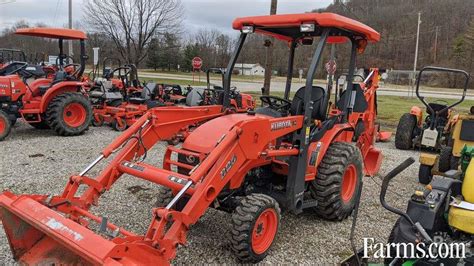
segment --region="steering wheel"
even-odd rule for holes
[[[77,79],[79,78],[78,75],[81,70],[83,70],[80,68],[82,68],[80,64],[76,63],[70,63],[72,64],[68,64],[63,67],[64,71],[65,70],[69,67],[74,67],[74,71],[70,74],[68,74],[68,75],[73,77]]]
[[[269,107],[274,110],[279,111],[288,111],[291,106],[291,101],[290,101],[286,99],[274,96],[269,96],[265,95],[260,97],[260,100]]]

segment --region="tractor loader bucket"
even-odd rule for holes
[[[381,150],[378,149],[373,146],[371,146],[365,155],[364,161],[365,165],[365,169],[366,175],[371,176],[373,176],[378,173],[379,170],[381,166],[383,157],[382,154]]]
[[[149,264],[165,265],[169,263],[163,257],[152,251],[151,247],[138,243],[121,244],[117,239],[109,240],[101,236],[44,205],[31,196],[16,196],[8,191],[0,195],[0,208],[1,220],[8,239],[13,256],[19,263],[27,265],[98,265]]]

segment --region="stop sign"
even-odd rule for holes
[[[200,57],[194,57],[192,60],[192,65],[194,69],[201,69],[203,61],[202,60]]]

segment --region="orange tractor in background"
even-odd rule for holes
[[[48,28],[26,28],[17,30],[15,34],[30,36],[57,39],[59,44],[58,69],[51,78],[38,78],[28,84],[25,75],[36,76],[29,68],[27,62],[19,62],[3,76],[0,76],[0,141],[10,134],[11,126],[20,117],[32,126],[38,129],[52,128],[59,136],[72,136],[81,134],[88,129],[92,115],[92,109],[85,92],[88,83],[83,81],[82,76],[85,69],[85,62],[87,58],[85,54],[85,44],[86,36],[84,32],[76,30]],[[69,57],[63,53],[63,40],[75,40],[80,42],[80,64],[66,64],[65,60]],[[22,75],[18,75],[21,71]]]
[[[207,88],[195,88],[188,86],[185,91],[178,85],[159,84],[154,82],[142,83],[138,80],[138,71],[134,65],[125,65],[111,70],[106,80],[97,81],[90,91],[89,96],[93,105],[93,125],[98,127],[108,123],[114,129],[118,131],[124,131],[136,121],[151,108],[177,105],[194,106],[217,105],[222,105],[223,101],[223,92],[222,87],[215,86],[211,90],[208,69],[208,84]],[[231,92],[231,109],[235,112],[244,112],[255,109],[255,101],[251,95],[240,93],[234,88]]]
[[[1,218],[15,260],[28,264],[52,263],[57,264],[147,264],[166,265],[176,256],[177,246],[186,244],[186,235],[191,226],[196,223],[209,207],[232,213],[230,245],[242,262],[259,262],[268,254],[280,226],[281,207],[297,214],[312,208],[321,217],[337,221],[345,219],[351,214],[360,195],[363,175],[376,175],[381,164],[383,154],[373,146],[377,136],[375,102],[378,79],[377,69],[373,69],[369,79],[363,84],[353,83],[357,53],[362,53],[369,42],[378,42],[381,36],[373,29],[357,21],[331,13],[306,13],[238,18],[233,23],[233,28],[242,32],[224,75],[222,105],[188,107],[176,106],[153,108],[139,119],[110,145],[105,148],[100,156],[79,174],[71,176],[62,195],[16,195],[8,191],[0,195]],[[262,96],[263,107],[244,113],[227,114],[231,108],[231,83],[232,71],[248,35],[253,33],[271,36],[288,43],[290,47],[287,84],[284,98],[273,96]],[[117,180],[125,174],[161,185],[156,207],[152,209],[148,230],[142,235],[131,232],[91,212],[91,206],[98,204],[100,196],[109,191]],[[347,90],[334,106],[329,107],[330,93],[326,88],[312,85],[327,43],[350,43],[350,58]],[[293,99],[289,99],[292,79],[293,61],[296,47],[317,42],[304,86],[297,91]],[[161,165],[145,162],[146,153],[160,141],[173,139],[185,132],[188,134],[181,146],[168,146]],[[350,117],[358,112],[366,125],[357,142],[353,142],[356,120]],[[107,166],[95,177],[87,175],[99,162],[110,157]]]

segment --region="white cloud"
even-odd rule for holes
[[[270,0],[181,0],[185,9],[183,13],[183,21],[186,28],[186,32],[191,33],[203,27],[214,28],[228,32],[232,32],[231,25],[232,20],[237,17],[269,14]],[[16,0],[16,2],[7,4],[0,5],[0,30],[13,25],[16,21],[24,20],[32,24],[41,22],[54,27],[61,27],[67,25],[68,19],[68,0]],[[327,6],[333,0],[278,0],[278,13],[302,13]],[[83,0],[73,0],[73,16],[75,24],[82,19],[82,10]]]

